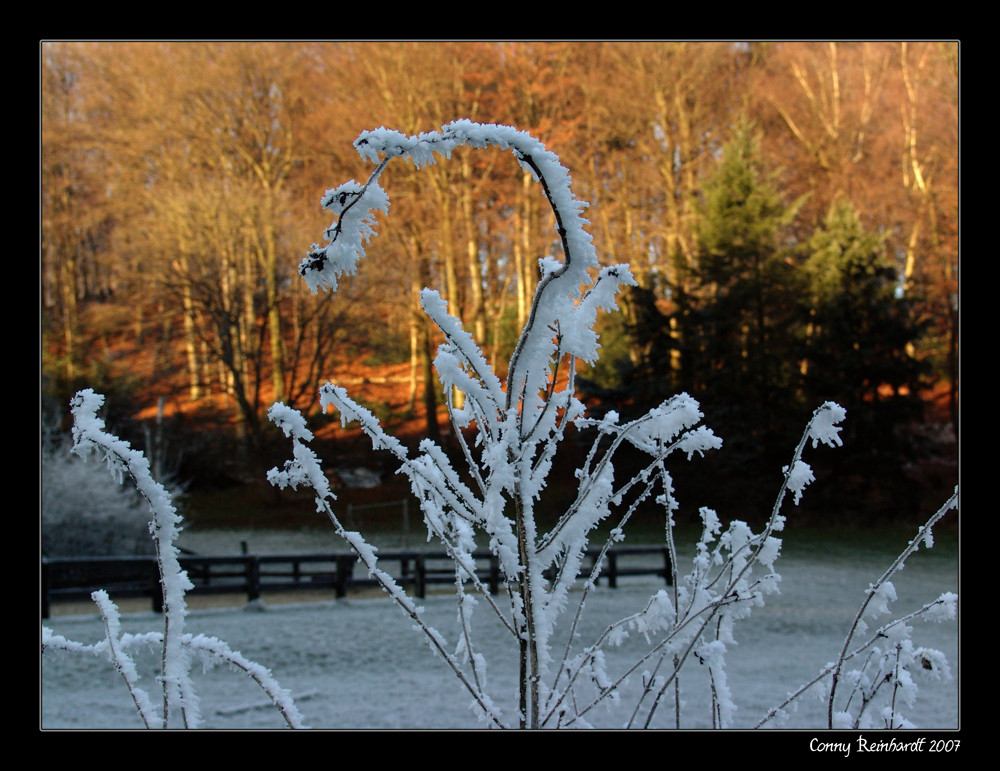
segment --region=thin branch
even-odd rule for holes
[[[902,569],[906,559],[919,548],[921,542],[928,538],[934,525],[951,509],[958,507],[958,489],[946,502],[918,531],[917,537],[913,538],[892,564],[870,588],[848,632],[839,655],[832,669],[832,681],[827,710],[828,728],[833,728],[834,703],[842,667],[847,657],[847,651],[855,634],[859,628],[868,607],[880,589],[891,576]]]

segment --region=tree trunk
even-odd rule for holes
[[[413,267],[411,284],[412,290],[412,304],[410,317],[411,331],[411,401],[415,403],[416,381],[415,371],[418,363],[424,385],[423,392],[423,400],[426,426],[425,433],[427,437],[436,440],[440,439],[440,430],[437,418],[437,400],[435,391],[431,349],[432,343],[429,326],[429,320],[421,307],[419,295],[423,287],[428,286],[430,282],[430,264],[415,235],[411,234],[405,239],[410,255],[410,263]]]
[[[198,357],[195,312],[193,299],[190,284],[185,282],[182,291],[183,325],[184,345],[188,372],[190,401],[197,401],[201,399],[203,394]]]
[[[273,398],[275,402],[285,402],[287,398],[285,386],[285,355],[279,302],[278,281],[278,264],[276,240],[273,222],[270,217],[264,227],[264,280],[266,295],[267,321],[270,347],[272,386],[274,391]]]
[[[526,172],[522,175],[522,195],[519,215],[520,221],[520,231],[516,240],[514,250],[518,281],[518,325],[522,328],[527,321],[533,297],[536,272],[534,268],[535,262],[532,258],[532,236],[534,220],[534,201],[532,197],[534,181],[530,174]]]
[[[65,351],[65,370],[68,381],[72,382],[76,375],[76,361],[78,356],[76,343],[78,332],[78,310],[76,290],[76,253],[73,247],[65,249],[63,257],[60,263],[60,288],[63,311],[62,325]]]
[[[465,183],[463,187],[462,203],[466,234],[466,249],[467,265],[470,278],[470,296],[471,306],[467,315],[472,318],[474,337],[479,344],[483,345],[487,335],[482,267],[479,257],[479,242],[473,210],[471,183],[471,167],[466,157],[463,157],[462,172]]]

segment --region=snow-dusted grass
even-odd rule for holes
[[[475,728],[479,725],[460,686],[388,598],[267,605],[263,613],[243,607],[188,611],[187,631],[217,635],[249,658],[266,663],[278,681],[292,692],[308,726],[321,729],[396,728]],[[880,536],[871,544],[864,533],[795,536],[794,529],[786,537],[781,592],[737,627],[737,642],[727,667],[730,686],[736,697],[735,729],[749,727],[834,657],[870,582],[892,561],[897,543]],[[126,688],[107,663],[90,657],[47,653],[42,666],[42,728],[141,728]],[[284,721],[255,685],[240,675],[219,667],[207,672],[194,671],[206,729],[283,728]],[[952,681],[922,680],[918,703],[906,713],[917,726],[928,729],[959,727],[958,692],[959,668],[957,623],[916,623],[914,638],[945,653],[952,665]],[[916,553],[896,580],[898,611],[909,610],[938,592],[958,589],[957,551],[953,539],[942,538],[935,550]],[[200,551],[237,551],[242,538],[260,552],[290,552],[326,539],[318,532],[184,532],[179,543]],[[616,590],[601,588],[588,599],[588,633],[638,607],[660,586],[656,580],[635,578]],[[480,636],[490,663],[489,680],[514,700],[518,664],[499,633]],[[709,727],[708,689],[694,666],[684,682],[685,728]],[[55,617],[46,622],[55,632],[75,640],[95,642],[103,637],[103,627],[96,614]],[[825,723],[825,702],[806,697],[782,728],[821,728]],[[442,594],[423,600],[428,620],[439,629],[450,629],[455,615],[454,598]],[[156,626],[160,618],[146,611],[122,615],[123,630],[137,633]],[[159,661],[151,655],[137,658],[143,683],[151,689]],[[622,715],[599,714],[593,722],[600,727],[617,728]],[[626,662],[630,648],[608,650]]]

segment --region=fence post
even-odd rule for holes
[[[151,580],[151,590],[152,610],[156,613],[163,613],[164,599],[164,595],[162,583],[158,565],[155,559],[150,560]]]
[[[43,556],[41,564],[41,579],[42,619],[48,619],[50,616],[50,589],[51,583],[49,563]]]
[[[410,570],[409,565],[410,559],[407,553],[405,553],[400,559],[400,583],[405,586],[409,582]]]
[[[500,577],[499,559],[496,555],[491,553],[489,557],[489,592],[494,595],[498,593],[499,589]]]
[[[617,554],[613,551],[609,551],[607,555],[608,563],[608,572],[607,570],[608,584],[609,588],[617,588]]]
[[[403,522],[404,535],[403,546],[404,549],[410,549],[409,526],[409,501],[407,497],[402,500]]]
[[[353,555],[339,555],[336,561],[336,583],[335,581],[336,596],[338,599],[346,597],[348,579],[352,572]]]
[[[425,598],[426,592],[426,569],[424,557],[418,554],[415,559],[415,593],[417,597],[421,599]]]
[[[260,599],[261,590],[260,581],[260,564],[257,555],[249,555],[246,561],[246,574],[247,582],[248,602],[252,602],[256,600]]]

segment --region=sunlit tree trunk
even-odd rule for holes
[[[463,180],[461,203],[465,228],[466,254],[470,293],[470,307],[464,317],[472,319],[474,336],[482,344],[486,337],[486,327],[485,304],[482,266],[479,255],[479,242],[473,204],[473,195],[471,177],[471,165],[467,156],[463,156],[461,168]]]
[[[285,385],[285,353],[283,340],[282,323],[279,301],[278,280],[278,258],[273,225],[269,224],[265,227],[265,284],[269,346],[271,358],[273,395],[274,401],[283,402],[287,399]]]
[[[76,285],[77,266],[76,251],[73,245],[69,244],[64,250],[60,264],[60,296],[62,308],[62,330],[65,353],[65,374],[70,383],[76,377],[76,361],[78,357],[77,342],[79,324]]]
[[[202,399],[203,391],[201,380],[201,367],[199,363],[197,341],[196,311],[190,283],[184,282],[181,288],[182,298],[184,347],[188,371],[189,389],[189,397],[192,402]],[[182,275],[187,275],[189,271],[186,255],[182,254],[178,257],[179,269]]]
[[[523,326],[528,317],[533,296],[537,270],[537,257],[534,253],[532,236],[535,222],[534,189],[534,182],[530,174],[526,172],[522,175],[522,184],[519,211],[519,229],[514,249],[518,283],[517,297],[518,301],[518,325]]]

